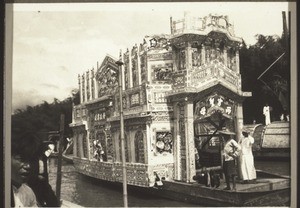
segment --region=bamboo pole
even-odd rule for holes
[[[119,68],[118,75],[119,73],[119,93],[120,111],[120,133],[121,143],[122,161],[123,179],[123,197],[124,207],[126,208],[128,207],[127,194],[127,182],[126,167],[125,150],[124,131],[124,124],[123,111],[123,107],[122,82],[122,67],[123,63],[121,60],[116,62]]]
[[[284,54],[280,54],[282,55],[276,59],[263,73],[257,78],[259,80],[272,66],[286,53],[282,53]]]
[[[60,202],[61,186],[61,181],[62,175],[61,171],[62,167],[62,157],[63,145],[64,127],[64,121],[65,117],[64,114],[61,114],[60,119],[60,130],[59,147],[58,154],[57,171],[56,189],[56,194],[58,201],[59,202]]]

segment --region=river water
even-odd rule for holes
[[[61,199],[67,200],[85,207],[123,207],[123,198],[122,187],[113,187],[96,182],[96,181],[77,173],[72,164],[68,164],[63,161],[62,172]],[[195,205],[157,197],[147,195],[147,196],[136,193],[128,192],[128,206],[131,207],[198,207],[202,205]],[[290,175],[290,161],[255,161],[255,167],[258,169],[283,175]],[[54,191],[55,191],[56,182],[57,162],[55,158],[51,158],[50,161],[49,181]]]

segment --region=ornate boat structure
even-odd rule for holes
[[[275,159],[290,159],[290,150],[291,152],[290,143],[290,137],[291,139],[290,130],[290,121],[275,121],[268,125],[258,124],[244,125],[251,130],[251,133],[255,140],[253,148],[253,152],[255,157],[265,159],[265,158],[270,159],[270,158]]]
[[[243,124],[242,102],[247,97],[251,96],[251,92],[242,92],[241,87],[241,78],[239,64],[239,48],[242,40],[234,35],[233,25],[229,22],[227,16],[210,15],[202,18],[194,17],[185,14],[184,19],[175,21],[171,20],[171,34],[146,36],[143,42],[120,54],[120,58],[123,63],[122,80],[123,97],[120,102],[118,90],[118,67],[116,63],[117,59],[108,54],[97,68],[78,76],[80,103],[73,106],[73,119],[70,126],[73,130],[73,159],[74,165],[78,172],[91,177],[111,182],[122,183],[122,174],[120,128],[120,114],[119,103],[123,102],[127,184],[133,187],[152,191],[168,197],[180,199],[179,195],[196,202],[205,199],[209,202],[237,205],[247,204],[250,199],[261,204],[259,199],[265,195],[271,196],[273,191],[278,195],[277,190],[285,193],[282,198],[286,199],[289,189],[289,179],[275,176],[262,186],[255,185],[256,189],[250,187],[248,193],[244,186],[235,192],[209,188],[196,183],[193,178],[197,173],[197,169],[205,166],[210,169],[220,169],[222,162],[222,157],[219,153],[222,145],[218,131],[224,127],[236,132],[238,138]],[[164,185],[160,188],[154,187],[157,174],[163,181]]]

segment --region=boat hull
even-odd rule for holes
[[[148,187],[141,185],[128,184],[129,191],[136,191],[139,193],[149,194],[164,198],[196,204],[212,206],[288,206],[290,203],[290,178],[259,171],[258,170],[257,174],[258,178],[256,184],[245,184],[237,183],[237,191],[229,191],[223,190],[223,186],[225,185],[224,180],[219,188],[215,188],[207,187],[204,185],[196,183],[187,183],[179,181],[167,180],[163,180],[163,186]],[[116,181],[108,177],[102,177],[105,175],[94,174],[95,172],[99,173],[106,170],[100,167],[102,163],[99,162],[99,167],[97,172],[91,166],[90,168],[87,161],[82,161],[85,167],[83,172],[83,168],[78,168],[81,163],[81,159],[76,159],[74,165],[77,171],[83,175],[89,177],[106,184],[117,185],[121,190],[122,184],[120,180]],[[104,164],[106,169],[108,168],[107,164]]]

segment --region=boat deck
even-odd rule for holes
[[[178,199],[189,202],[199,204],[207,203],[208,205],[221,206],[256,206],[258,205],[263,206],[267,205],[272,206],[284,205],[289,204],[290,200],[289,192],[290,184],[290,177],[282,177],[271,174],[261,174],[258,172],[256,183],[250,184],[244,184],[239,181],[236,184],[236,190],[223,190],[226,186],[225,180],[221,179],[219,188],[207,187],[206,185],[195,182],[189,183],[185,183],[181,181],[163,181],[163,186],[156,188],[161,194],[168,198]]]
[[[290,180],[287,178],[258,178],[256,181],[256,183],[252,183],[244,184],[240,181],[237,181],[236,186],[236,192],[251,192],[268,191],[281,189],[290,187]],[[208,187],[206,188],[213,189],[218,189],[223,190],[226,186],[225,180],[222,180],[221,178],[221,183],[219,187],[218,188],[214,188]],[[195,183],[191,183],[191,185],[196,186],[201,186],[206,187],[205,185],[194,182]],[[231,186],[232,188],[232,184],[231,182]],[[228,191],[232,191],[234,190],[230,190]]]

